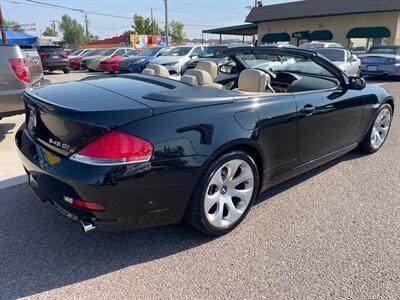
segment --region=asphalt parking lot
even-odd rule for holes
[[[27,297],[47,299],[74,298],[100,299],[111,298],[168,299],[185,298],[217,299],[226,298],[265,298],[269,299],[304,298],[395,299],[400,293],[400,131],[399,110],[397,106],[388,140],[378,153],[369,156],[356,152],[352,152],[328,164],[271,189],[262,194],[244,222],[231,234],[218,238],[208,238],[183,224],[129,232],[110,233],[97,231],[87,234],[82,233],[77,225],[38,201],[27,186],[13,144],[14,133],[23,121],[23,115],[4,119],[0,123],[0,299]],[[400,102],[400,82],[369,81],[384,86],[395,96],[395,106]],[[53,82],[77,80],[89,73],[72,73],[67,75],[59,74],[46,75]]]

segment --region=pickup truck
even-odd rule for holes
[[[49,83],[49,81],[44,79],[41,61],[37,51],[32,48],[22,49],[16,45],[0,45],[0,119],[6,117],[22,113],[24,113],[24,104],[22,100],[22,94],[25,89],[43,85]]]

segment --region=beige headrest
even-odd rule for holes
[[[157,73],[153,70],[148,68],[145,68],[141,73],[141,74],[146,75],[150,75],[155,76],[156,74]]]
[[[192,75],[183,75],[182,77],[181,75],[180,81],[185,83],[187,84],[194,85],[198,85],[198,82],[197,77],[196,77]]]
[[[251,69],[244,69],[240,74],[238,82],[238,88],[240,91],[253,92],[265,92],[267,84],[270,84],[270,76],[267,74],[259,70]]]
[[[195,68],[196,69],[202,70],[208,72],[211,76],[212,80],[214,81],[216,77],[218,72],[218,68],[216,64],[214,62],[210,61],[199,61],[199,62]]]
[[[168,69],[164,66],[153,64],[148,64],[146,67],[146,68],[154,70],[156,74],[156,76],[165,77],[169,77],[169,73]]]
[[[202,70],[196,69],[190,69],[185,72],[185,75],[190,75],[196,77],[199,85],[208,85],[213,84],[213,81],[210,74],[207,72]]]

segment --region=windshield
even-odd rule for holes
[[[370,48],[368,52],[370,53],[374,53],[389,54],[397,54],[397,52],[400,52],[400,50],[398,50],[395,48],[378,47],[373,47],[375,48]]]
[[[260,69],[265,71],[274,73],[279,72],[287,72],[304,74],[323,75],[321,76],[335,77],[325,69],[310,59],[305,58],[300,56],[283,55],[263,53],[259,53],[255,54],[251,53],[241,53],[237,55],[245,62],[248,67],[255,69]]]
[[[129,51],[122,56],[128,57],[131,56],[136,56],[138,54],[138,50],[131,50]]]
[[[320,49],[314,50],[318,53],[322,55],[328,59],[332,61],[342,62],[345,61],[345,52],[341,50],[327,49]]]
[[[111,49],[107,49],[99,53],[100,56],[108,56],[112,55],[115,51],[117,49],[112,48]]]
[[[72,56],[77,56],[85,50],[80,49],[82,50],[77,50],[70,54]]]
[[[209,47],[204,50],[204,52],[198,57],[203,58],[224,58],[225,56],[226,55],[222,52],[227,48],[225,47]]]
[[[183,56],[189,53],[192,48],[193,47],[176,47],[165,53],[161,56]]]
[[[153,47],[155,48],[148,48],[142,51],[137,55],[139,56],[153,56],[157,54],[160,50],[162,48]]]
[[[100,52],[98,51],[100,50],[95,49],[93,50],[91,50],[86,52],[81,55],[86,56],[90,56],[95,55]]]

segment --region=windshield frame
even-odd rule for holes
[[[176,47],[165,53],[160,56],[164,56],[177,57],[182,57],[187,55],[192,51],[193,47],[187,46],[179,46],[181,47]],[[182,49],[186,49],[187,50],[184,54],[180,55],[172,55],[170,54],[175,52],[173,51],[178,51]]]

